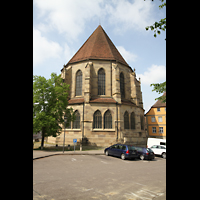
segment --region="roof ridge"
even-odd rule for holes
[[[91,59],[104,60],[111,60],[119,62],[131,68],[124,59],[118,50],[101,25],[99,25],[93,32],[89,37],[74,55],[69,61],[66,65],[68,65],[71,63],[75,63]]]

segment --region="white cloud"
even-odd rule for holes
[[[91,19],[95,17],[96,16],[100,15],[101,11],[99,3],[103,2],[101,1],[103,0],[89,0],[85,1],[81,0],[55,0],[34,0],[34,4],[39,10],[38,17],[42,18],[43,16],[43,25],[41,22],[37,28],[41,28],[43,31],[46,30],[51,30],[55,29],[60,33],[64,33],[68,39],[76,39],[82,32],[85,27],[85,25],[86,21]]]
[[[109,19],[110,24],[114,24],[117,25],[118,29],[115,29],[119,32],[122,32],[127,30],[133,28],[136,30],[144,30],[145,27],[152,24],[155,22],[152,16],[153,16],[153,9],[154,5],[153,3],[149,1],[137,0],[130,2],[126,0],[115,1],[113,0],[113,4],[107,4],[106,6],[107,14],[109,15],[108,19]]]
[[[47,59],[56,58],[60,58],[60,54],[61,54],[63,50],[61,46],[57,43],[52,41],[47,40],[46,38],[41,36],[41,32],[33,27],[33,65],[34,67],[41,63]]]
[[[41,21],[35,27],[41,31],[46,31],[44,32],[55,30],[61,34],[65,35],[67,39],[71,40],[71,39],[75,40],[82,33],[85,28],[85,24],[89,21],[91,22],[96,20],[98,24],[100,18],[102,25],[108,23],[115,26],[114,30],[121,33],[122,32],[133,28],[136,30],[145,30],[144,27],[153,24],[154,20],[152,17],[154,4],[150,1],[138,0],[133,1],[123,0],[117,1],[113,0],[109,1],[105,0],[89,0],[85,1],[81,0],[34,0],[33,2],[37,9],[37,18]]]
[[[124,59],[128,62],[134,62],[136,59],[137,57],[138,56],[128,51],[122,46],[118,46],[116,47]]]
[[[137,78],[140,77],[141,79],[141,83],[144,85],[150,85],[152,83],[157,83],[164,82],[166,79],[166,67],[162,65],[154,65],[154,63],[151,67],[147,68],[147,72],[146,70],[143,74],[137,74],[136,72]]]

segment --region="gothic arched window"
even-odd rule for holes
[[[141,130],[144,130],[144,118],[141,114],[140,118],[141,124]]]
[[[124,129],[129,129],[129,115],[127,111],[124,113]]]
[[[102,128],[102,116],[100,111],[98,110],[94,113],[93,118],[93,128],[100,129]]]
[[[124,85],[124,75],[121,71],[120,76],[120,86],[121,98],[125,98],[125,94]]]
[[[76,74],[76,96],[81,96],[82,94],[82,74],[81,70],[78,70]]]
[[[76,118],[75,119],[73,123],[73,129],[80,129],[80,115],[77,109],[75,112],[76,113],[74,113]]]
[[[133,111],[131,114],[131,129],[135,129],[135,113]]]
[[[98,75],[98,95],[105,95],[105,72],[103,68],[101,68],[100,70],[99,68]]]
[[[112,129],[112,116],[110,110],[107,110],[104,115],[104,128],[107,129]]]

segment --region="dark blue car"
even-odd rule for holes
[[[138,154],[138,158],[140,158],[142,160],[147,159],[151,160],[154,159],[155,156],[153,151],[149,148],[139,147],[135,147],[135,149],[136,149]]]
[[[137,151],[134,146],[130,145],[122,144],[115,144],[105,149],[104,152],[107,156],[110,155],[120,157],[124,160],[128,158],[133,159],[134,159],[138,157]]]

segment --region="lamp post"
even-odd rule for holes
[[[66,115],[64,118],[64,134],[63,147],[63,152],[64,154],[64,150],[65,138],[65,130],[67,119]]]

